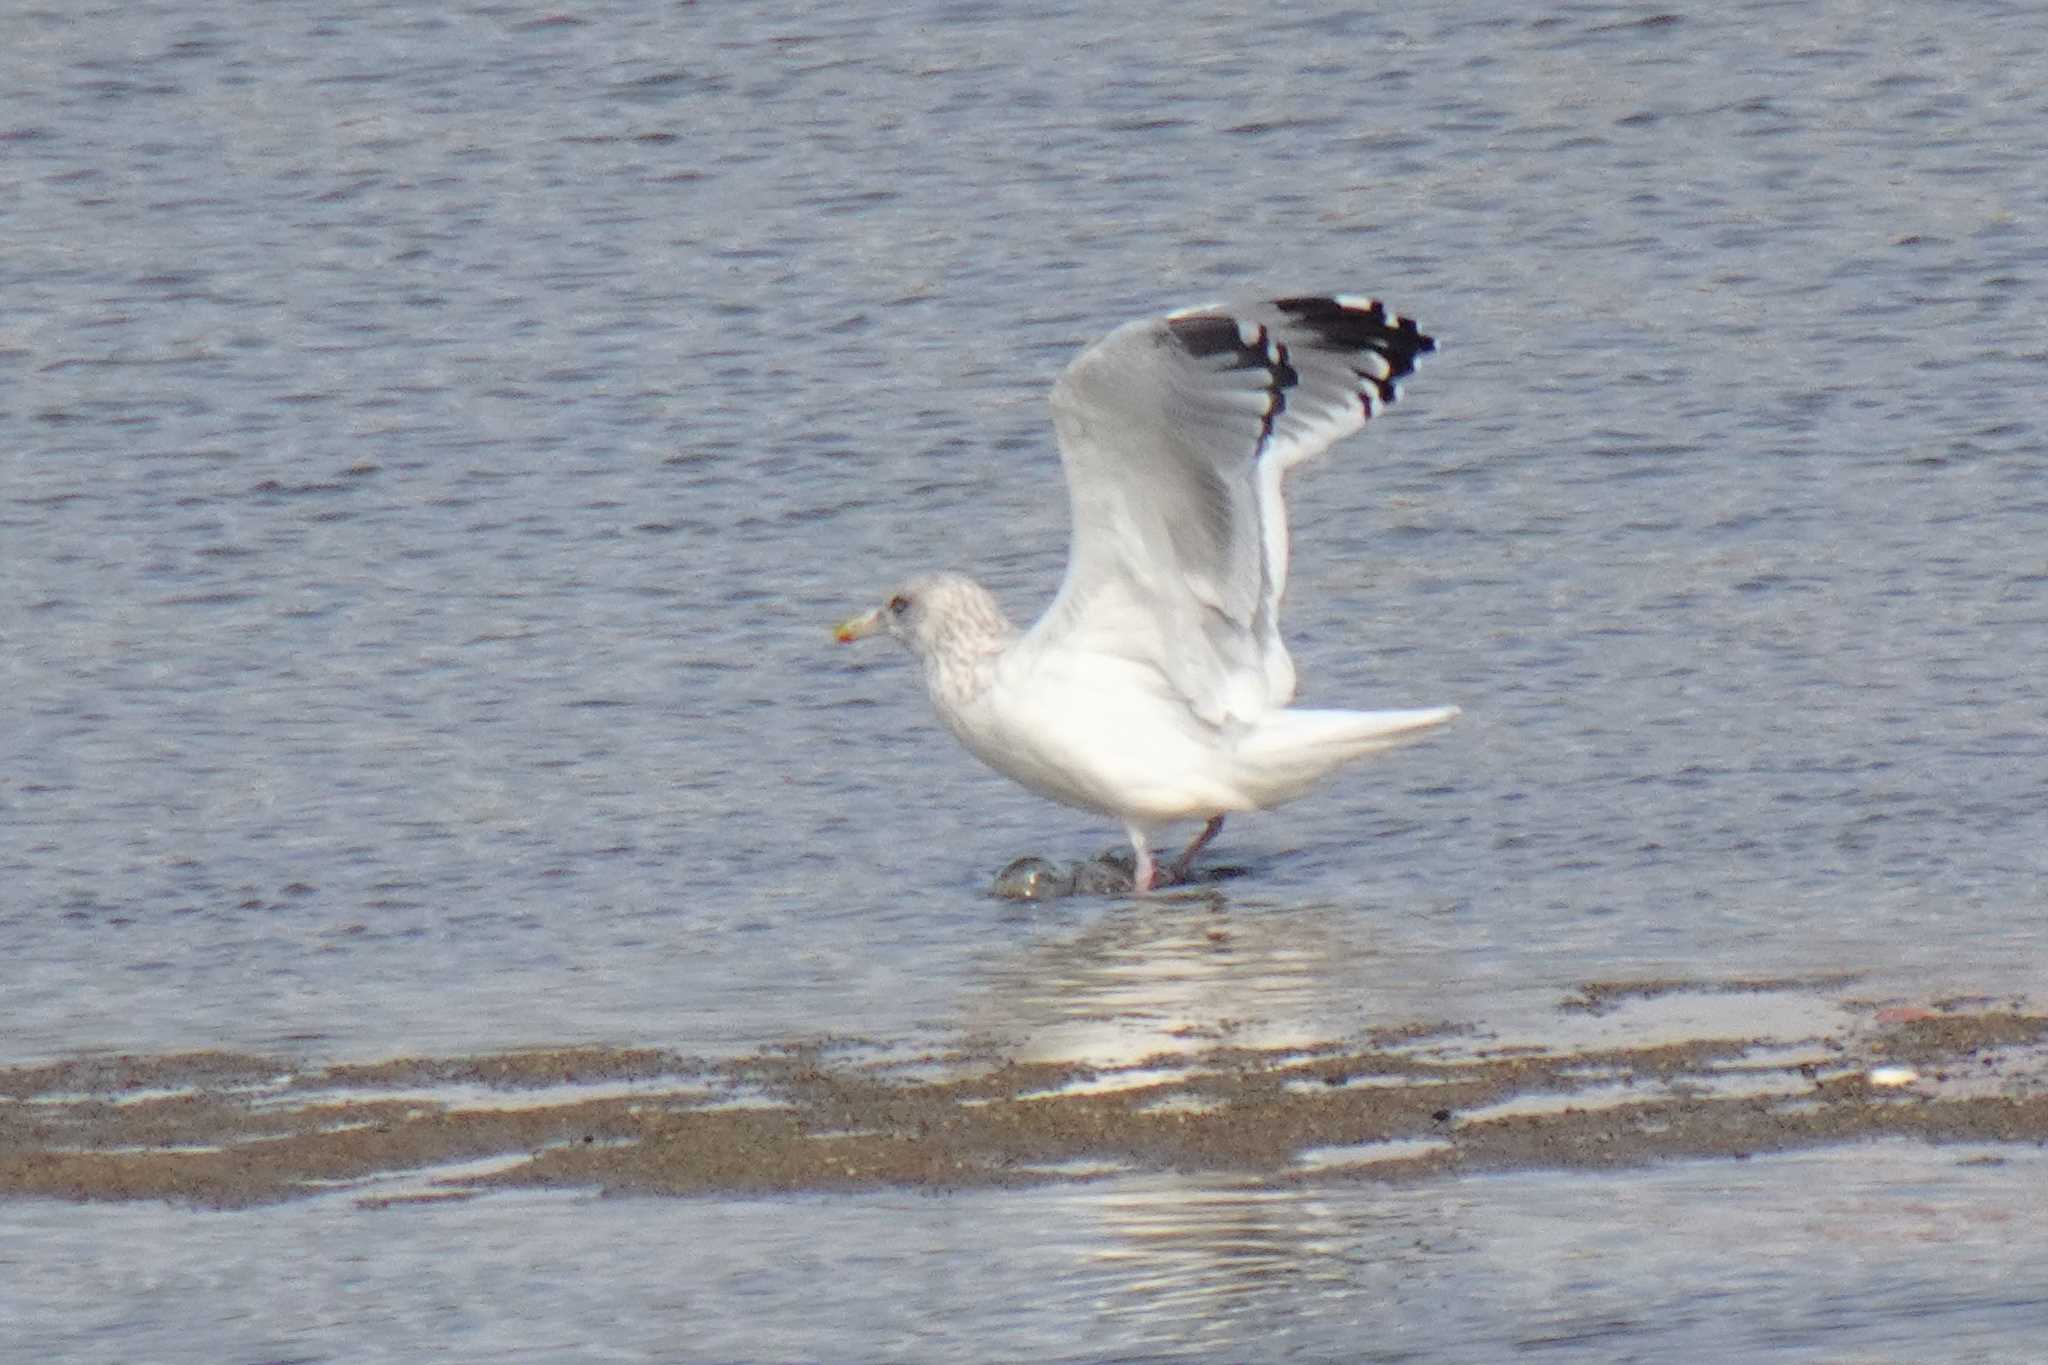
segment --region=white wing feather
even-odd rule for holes
[[[1149,665],[1210,725],[1253,720],[1293,698],[1295,674],[1277,626],[1290,552],[1282,483],[1285,473],[1358,429],[1397,395],[1396,385],[1435,344],[1413,324],[1362,298],[1303,297],[1191,309],[1121,327],[1081,353],[1060,376],[1052,396],[1055,427],[1069,486],[1074,526],[1069,565],[1060,593],[1021,647],[1097,652]]]

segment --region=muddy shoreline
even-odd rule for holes
[[[1213,1047],[1112,1067],[1018,1060],[994,1051],[891,1057],[861,1040],[812,1040],[718,1061],[634,1048],[570,1048],[313,1067],[242,1053],[94,1056],[0,1070],[0,1197],[169,1201],[222,1209],[340,1192],[369,1205],[470,1198],[497,1188],[550,1187],[680,1196],[887,1188],[946,1190],[1096,1179],[1139,1171],[1229,1172],[1270,1184],[1420,1180],[1468,1172],[1625,1167],[1678,1158],[1726,1158],[1888,1137],[1936,1143],[2048,1143],[2048,1016],[2014,1000],[1844,1005],[1839,1026],[1808,1036],[1657,1038],[1598,1045],[1505,1044],[1438,1027],[1283,1049]],[[1678,993],[1731,989],[1649,982],[1591,984],[1558,1005],[1558,1016],[1602,1014]],[[1781,982],[1733,989],[1783,991]]]

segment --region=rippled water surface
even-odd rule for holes
[[[1843,976],[1874,996],[2038,994],[2048,965],[2048,21],[2036,6],[19,6],[0,20],[0,1061],[220,1047],[330,1060],[592,1042],[724,1053],[846,1034],[911,1053],[966,1037],[1047,1057],[1175,1035],[1336,1038],[1415,1021],[1515,1031],[1587,979]],[[543,1202],[333,1220],[321,1205],[282,1214],[17,1206],[55,1267],[119,1287],[88,1307],[76,1286],[0,1292],[46,1350],[219,1359],[207,1341],[321,1360],[360,1345],[439,1339],[475,1356],[547,1358],[612,1342],[624,1358],[832,1354],[804,1327],[750,1336],[745,1305],[791,1306],[823,1276],[876,1356],[1349,1355],[1363,1330],[1389,1359],[1684,1349],[1797,1354],[1852,1326],[1855,1348],[1934,1358],[2048,1323],[1996,1288],[1988,1259],[2043,1260],[2010,1225],[1976,1221],[2019,1176],[1956,1155],[1813,1156],[1768,1169],[1550,1176],[1306,1201],[1229,1196],[1225,1231],[1144,1230],[1156,1199],[1185,1211],[1212,1196],[1171,1180],[1103,1193],[696,1204]],[[1231,823],[1221,901],[1008,906],[985,894],[1012,857],[1085,855],[1117,840],[981,770],[930,719],[912,669],[880,647],[843,652],[826,627],[910,571],[944,563],[980,573],[1028,618],[1050,597],[1065,555],[1044,391],[1078,346],[1129,316],[1254,288],[1343,288],[1386,297],[1443,342],[1401,405],[1295,484],[1290,631],[1306,700],[1363,707],[1456,702],[1466,713],[1442,738],[1350,773],[1300,804]],[[1800,1190],[1802,1162],[1851,1161],[1858,1181],[1923,1181],[1899,1242],[1851,1255],[1877,1202],[1784,1216],[1767,1235],[1820,1250],[1756,1260],[1732,1230],[1676,1276],[1657,1235],[1691,1210],[1769,1208]],[[359,1268],[266,1284],[296,1245],[342,1238]],[[490,1249],[541,1217],[563,1260]],[[1587,1240],[1528,1239],[1565,1215]],[[1302,1337],[1266,1336],[1275,1315],[1305,1314]]]
[[[199,1217],[153,1206],[121,1206],[84,1221],[50,1205],[18,1213],[16,1286],[43,1306],[40,1319],[0,1321],[23,1352],[115,1343],[105,1358],[278,1360],[415,1361],[429,1341],[476,1359],[959,1360],[1220,1360],[1493,1361],[1528,1356],[1578,1361],[1771,1359],[2028,1361],[2038,1358],[2041,1271],[2048,1268],[2040,1158],[1884,1145],[1857,1154],[1670,1166],[1650,1174],[1499,1177],[1409,1188],[1335,1190],[1310,1199],[1204,1180],[1136,1181],[1110,1188],[986,1196],[863,1196],[776,1202],[502,1197],[482,1203],[367,1215],[335,1202]]]

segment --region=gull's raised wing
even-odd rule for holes
[[[1304,296],[1190,309],[1122,326],[1082,352],[1061,375],[1052,394],[1054,421],[1072,504],[1073,530],[1068,571],[1057,598],[1028,640],[1093,651],[1155,665],[1204,721],[1248,720],[1292,699],[1295,672],[1277,628],[1290,548],[1281,481],[1286,471],[1352,433],[1397,396],[1397,384],[1435,342],[1377,301],[1358,297]]]

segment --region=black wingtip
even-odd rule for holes
[[[1435,338],[1421,332],[1414,320],[1389,312],[1378,299],[1353,299],[1331,296],[1300,296],[1273,300],[1274,304],[1333,347],[1376,351],[1386,359],[1391,370],[1388,383],[1412,373],[1417,356],[1436,350]]]
[[[1269,371],[1271,387],[1277,391],[1293,387],[1300,377],[1287,358],[1286,348],[1275,341],[1263,326],[1216,314],[1191,314],[1167,318],[1167,324],[1178,344],[1191,355],[1204,359],[1227,354],[1234,357],[1229,369],[1264,368]]]
[[[1399,399],[1398,382],[1413,373],[1418,357],[1436,349],[1435,338],[1421,332],[1415,321],[1389,312],[1380,300],[1337,296],[1300,296],[1273,300],[1274,305],[1330,348],[1375,355],[1381,364],[1370,368],[1352,367],[1359,381],[1359,394],[1367,418]],[[1383,365],[1385,374],[1375,372]]]
[[[1418,357],[1435,349],[1437,343],[1412,320],[1390,312],[1380,300],[1340,295],[1303,295],[1272,299],[1270,306],[1288,317],[1283,329],[1314,349],[1351,355],[1359,400],[1368,419],[1399,398],[1398,382],[1413,373]],[[1223,369],[1267,369],[1269,401],[1264,420],[1268,434],[1287,403],[1287,391],[1299,383],[1299,373],[1289,359],[1288,346],[1264,325],[1234,315],[1226,308],[1172,314],[1165,320],[1175,344],[1197,359],[1221,359]]]

